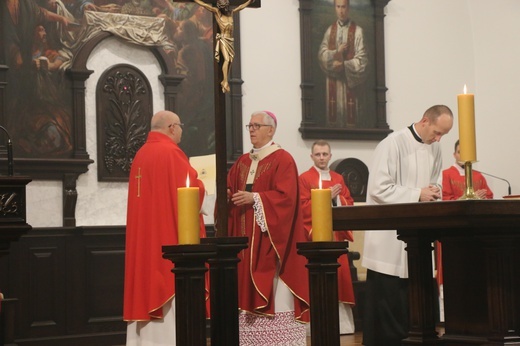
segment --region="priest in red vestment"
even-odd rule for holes
[[[449,168],[443,171],[442,178],[442,200],[457,200],[463,195],[466,188],[464,164],[460,159],[460,150],[459,139],[455,144],[454,156],[456,163]],[[493,193],[489,187],[485,178],[480,172],[473,170],[473,177],[472,175],[473,186],[475,193],[480,199],[493,199]]]
[[[162,258],[162,246],[178,244],[178,221],[177,188],[185,187],[188,175],[191,186],[199,187],[200,199],[202,203],[205,189],[202,182],[197,179],[197,172],[190,165],[187,157],[178,145],[182,135],[182,123],[175,113],[168,111],[161,111],[152,116],[151,129],[146,142],[137,153],[132,163],[129,182],[126,239],[124,297],[124,306],[123,319],[128,322],[127,337],[127,345],[175,345],[175,307],[173,303],[175,292],[174,275],[171,271],[172,263]],[[200,221],[200,237],[206,236],[202,215]]]
[[[300,198],[305,229],[309,235],[309,239],[312,239],[311,190],[319,188],[321,179],[321,188],[331,188],[331,204],[338,206],[354,205],[354,201],[347,186],[345,185],[343,177],[339,174],[329,169],[329,162],[332,157],[330,145],[327,141],[319,140],[313,143],[310,156],[314,164],[309,170],[301,174],[299,178],[300,186]],[[350,334],[355,332],[354,319],[351,306],[355,301],[352,280],[348,257],[346,254],[339,257],[338,261],[340,265],[338,272],[338,288],[340,316],[340,334]],[[334,241],[354,241],[352,231],[348,230],[344,231],[334,231]]]
[[[297,167],[291,155],[272,141],[278,121],[272,112],[262,111],[253,113],[247,126],[253,148],[249,153],[243,155],[235,162],[228,175],[229,220],[228,225],[230,236],[247,236],[249,247],[241,252],[238,266],[239,296],[239,308],[240,344],[257,345],[306,345],[306,329],[304,324],[300,322],[309,320],[309,299],[308,276],[305,258],[297,254],[296,243],[307,241],[300,211],[298,177]]]

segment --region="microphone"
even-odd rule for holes
[[[7,159],[8,163],[8,174],[9,176],[13,176],[13,155],[12,142],[9,134],[7,130],[7,129],[0,125],[0,129],[4,131],[8,140],[7,143],[7,155],[8,155]]]
[[[477,171],[484,175],[488,176],[504,181],[508,184],[508,195],[511,195],[511,186],[508,180],[505,179],[500,177],[495,176],[491,174],[480,171]]]

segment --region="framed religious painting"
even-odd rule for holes
[[[62,182],[63,210],[63,226],[75,226],[75,209],[78,198],[77,179],[97,160],[98,180],[104,182],[126,182],[133,157],[146,138],[152,114],[160,109],[153,109],[151,83],[156,86],[165,102],[157,107],[179,113],[185,125],[182,146],[188,156],[208,155],[225,146],[224,163],[228,165],[242,154],[242,101],[240,58],[240,16],[235,17],[234,46],[237,53],[229,79],[230,91],[217,108],[214,94],[215,74],[213,14],[190,0],[179,1],[165,0],[144,1],[126,0],[10,0],[0,2],[0,125],[7,129],[12,144],[14,160],[14,175],[26,175],[35,180],[54,180]],[[4,135],[0,133],[0,167],[7,166],[9,147]],[[225,126],[228,135],[217,141],[217,126]],[[225,124],[215,121],[217,113],[226,119]],[[230,6],[238,6],[242,0],[230,0]],[[261,6],[258,0],[251,7]],[[91,152],[87,145],[98,153]]]
[[[300,0],[300,22],[302,74],[302,120],[299,130],[303,139],[321,139],[381,140],[391,132],[386,120],[386,96],[384,50],[384,8],[390,0]]]
[[[81,174],[87,172],[94,153],[87,152],[87,142],[92,140],[85,122],[93,116],[87,113],[86,103],[96,95],[97,164],[107,166],[100,170],[100,181],[126,181],[133,155],[143,142],[149,129],[149,120],[153,113],[151,92],[144,80],[161,80],[164,96],[164,108],[183,114],[184,132],[182,146],[188,156],[208,155],[215,153],[214,49],[213,14],[192,1],[76,0],[13,0],[0,2],[0,124],[9,131],[14,149],[16,173],[43,179],[71,181],[69,190],[74,190],[73,181]],[[158,75],[141,76],[138,62],[130,55],[127,60],[129,70],[117,69],[108,73],[113,66],[86,66],[95,54],[101,54],[98,46],[107,38],[115,38],[119,41],[150,50],[160,70]],[[230,135],[226,139],[229,156],[227,160],[232,161],[242,153],[241,122],[241,108],[240,58],[237,54],[230,77],[231,91],[226,110]],[[86,81],[92,73],[99,71],[103,74],[97,90],[87,90]],[[240,51],[239,20],[237,16],[234,31],[236,52]],[[5,161],[5,145],[0,142],[0,162]],[[240,0],[231,0],[231,7],[240,4]],[[137,119],[147,126],[133,126]],[[260,6],[256,0],[253,7]]]

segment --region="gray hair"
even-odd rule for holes
[[[263,111],[257,111],[253,113],[252,113],[251,117],[258,115],[262,115],[264,124],[272,126],[275,130],[277,128],[277,124],[273,117],[268,114],[267,112]]]

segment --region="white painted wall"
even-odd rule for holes
[[[516,144],[520,127],[520,116],[516,103],[520,89],[520,68],[517,62],[520,51],[520,1],[513,0],[391,0],[386,8],[385,35],[387,101],[387,120],[392,130],[397,130],[419,120],[425,109],[434,104],[446,104],[457,114],[456,94],[461,93],[464,83],[475,96],[478,163],[473,167],[510,180],[514,194],[520,194],[520,148]],[[249,116],[254,110],[269,109],[276,113],[279,119],[279,126],[275,140],[294,155],[301,173],[311,165],[309,156],[312,140],[302,140],[298,130],[301,120],[299,8],[299,0],[263,0],[261,9],[246,9],[241,12],[243,99],[244,125],[249,120]],[[97,183],[96,163],[78,181],[77,225],[124,224],[126,215],[126,183]],[[114,39],[103,43],[90,58],[88,67],[97,71],[87,81],[87,148],[92,159],[96,160],[95,143],[95,114],[94,93],[99,72],[95,68],[123,62],[131,63],[153,75],[157,74],[158,66],[154,66],[152,56],[144,50],[118,42]],[[33,181],[28,185],[28,222],[34,227],[61,226],[61,183]],[[331,142],[333,149],[333,159],[356,157],[369,165],[376,141],[363,141],[335,140]],[[441,140],[445,168],[452,164],[453,145],[458,137],[458,125],[456,121],[453,130]],[[498,198],[507,193],[507,183],[488,177],[488,182]],[[154,92],[158,97],[154,102],[154,110],[160,109],[163,102],[159,83],[150,78]],[[246,132],[244,138],[244,150],[251,148]]]

